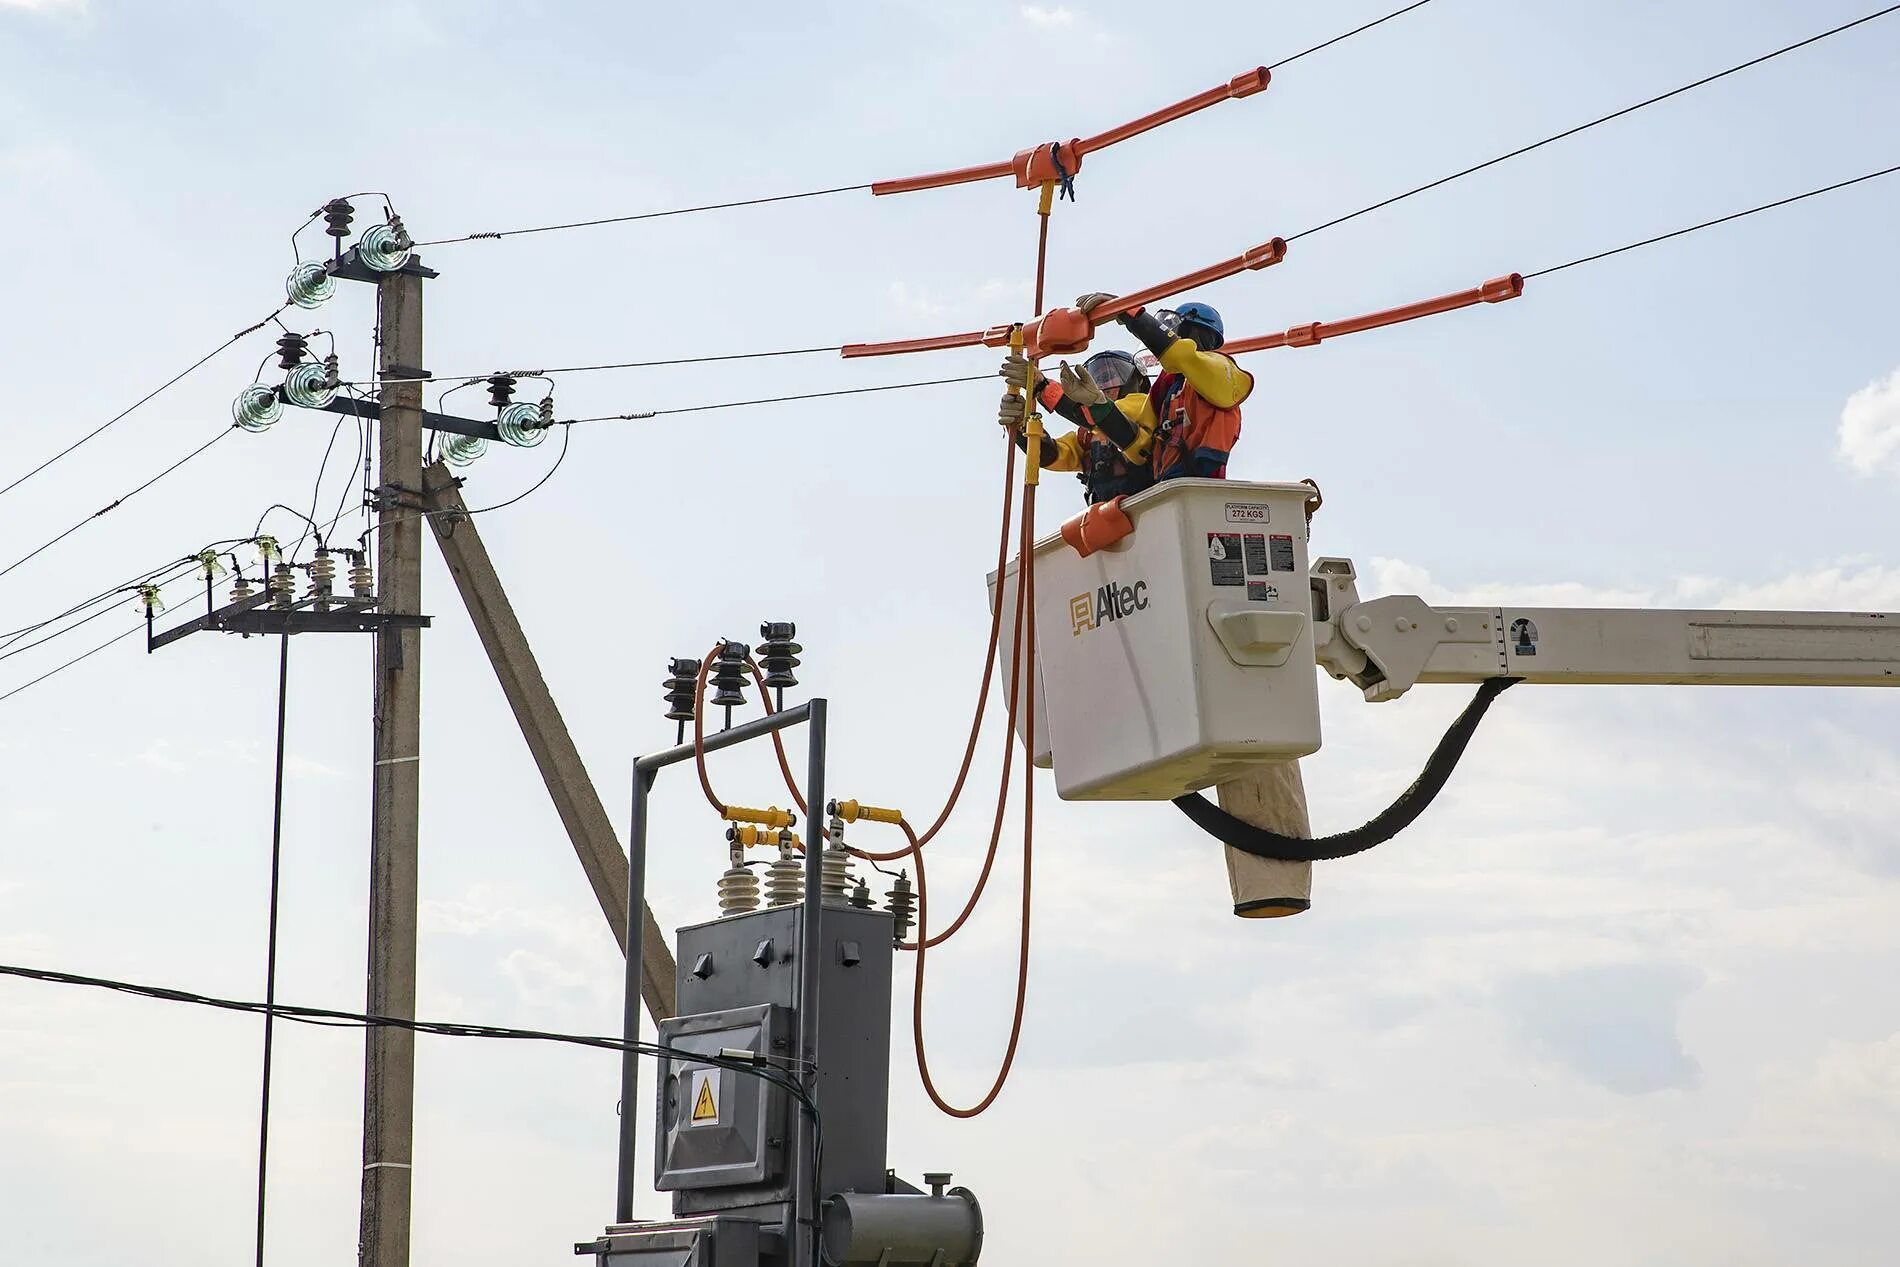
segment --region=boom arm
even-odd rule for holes
[[[1350,560],[1323,557],[1312,566],[1316,660],[1330,673],[1360,686],[1370,701],[1396,698],[1418,683],[1474,683],[1499,676],[1531,683],[1849,686],[1900,686],[1900,615],[1881,613],[1500,607],[1435,607],[1410,594],[1360,601]]]

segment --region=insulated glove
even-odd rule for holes
[[[1098,385],[1084,371],[1071,367],[1065,360],[1060,367],[1059,381],[1065,398],[1084,408],[1107,403],[1107,398]]]
[[[1012,430],[1022,427],[1025,413],[1023,396],[1013,394],[1007,394],[1002,397],[997,410],[997,419],[1000,425]]]
[[[1019,353],[1012,351],[1004,358],[999,374],[1010,387],[1021,390],[1029,386],[1032,368],[1026,357]],[[1038,372],[1035,376],[1039,388],[1043,377]]]
[[[1085,314],[1090,314],[1098,306],[1114,298],[1114,296],[1105,292],[1091,292],[1081,296],[1076,300],[1075,307]]]

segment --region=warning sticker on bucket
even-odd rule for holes
[[[1279,591],[1277,587],[1269,583],[1261,581],[1250,580],[1246,582],[1248,602],[1277,602],[1279,598]]]
[[[1271,570],[1291,572],[1295,570],[1295,558],[1292,536],[1284,534],[1276,534],[1269,537],[1271,552]]]
[[[1243,535],[1243,551],[1246,575],[1251,576],[1265,575],[1269,571],[1266,538],[1264,534],[1251,533]]]
[[[1211,583],[1216,586],[1242,586],[1245,580],[1243,566],[1241,534],[1210,532],[1207,536]]]

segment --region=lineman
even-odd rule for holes
[[[1152,459],[1156,481],[1180,477],[1225,478],[1226,464],[1242,430],[1240,406],[1252,392],[1253,378],[1219,350],[1224,340],[1224,327],[1218,311],[1204,303],[1190,302],[1180,305],[1171,324],[1142,309],[1115,318],[1158,357],[1163,372],[1148,395],[1159,437]],[[1097,292],[1081,296],[1075,305],[1086,314],[1113,296]]]
[[[1091,505],[1140,491],[1155,482],[1152,455],[1156,419],[1148,397],[1150,382],[1129,353],[1111,350],[1094,353],[1084,362],[1081,373],[1063,363],[1058,382],[1036,375],[1036,390],[1043,406],[1077,425],[1074,431],[1060,437],[1043,436],[1039,464],[1046,469],[1075,472],[1084,487],[1085,501]],[[1019,447],[1027,446],[1022,430],[1023,397],[1005,394],[999,408],[999,422],[1013,430]],[[1012,388],[1021,388],[1029,381],[1029,361],[1014,352],[1005,359],[1000,374]]]

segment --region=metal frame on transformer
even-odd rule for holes
[[[827,699],[820,697],[635,760],[628,848],[628,928],[637,930],[643,909],[647,859],[647,802],[659,771],[695,758],[803,724],[808,725],[806,805],[814,810],[825,805]],[[808,1093],[814,1090],[817,1012],[823,915],[822,878],[822,831],[809,831],[805,849],[795,1043],[796,1075]],[[637,1168],[638,1066],[642,970],[640,937],[628,937],[623,993],[623,1032],[615,1219],[621,1225],[632,1221]],[[784,1236],[789,1261],[796,1267],[806,1262],[812,1238],[800,1230],[815,1226],[817,1174],[813,1166],[813,1125],[807,1113],[798,1113],[794,1157],[794,1197],[785,1219]]]

